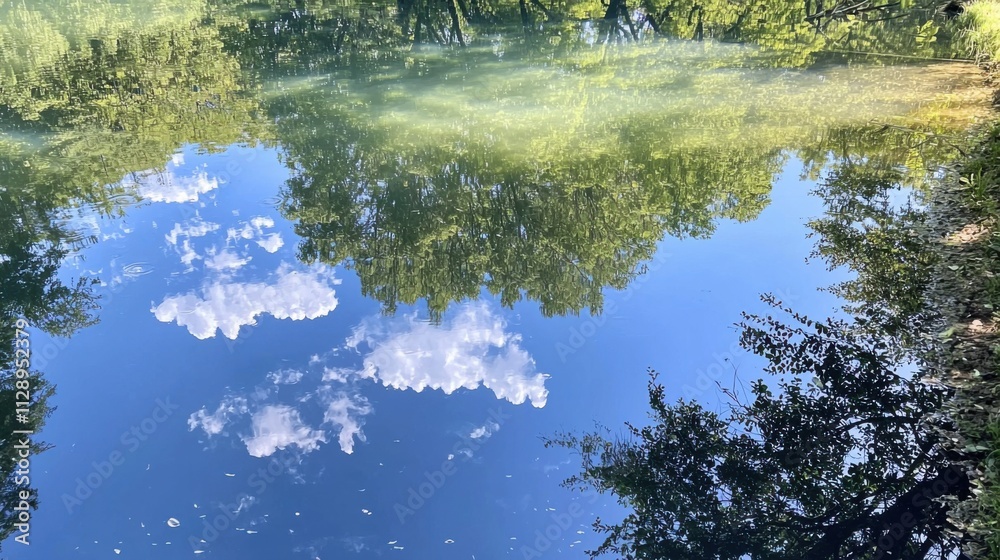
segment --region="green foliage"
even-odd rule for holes
[[[873,148],[876,138],[897,135],[902,131],[890,127],[842,136],[834,131],[829,140],[849,138],[856,143],[834,162],[816,192],[826,204],[826,214],[810,223],[817,240],[814,253],[831,267],[849,267],[854,278],[831,288],[847,300],[852,320],[812,321],[767,296],[765,300],[791,319],[744,315],[740,345],[768,361],[763,371],[772,382],[754,381],[748,395],[731,388],[719,388],[732,402],[728,415],[712,412],[693,402],[666,403],[664,387],[654,373],[650,386],[651,423],[641,428],[628,423],[625,437],[614,438],[606,431],[581,435],[558,434],[546,444],[576,450],[582,457],[581,472],[565,481],[570,488],[590,487],[615,496],[628,512],[619,523],[598,519],[593,526],[607,537],[591,556],[610,554],[621,558],[760,559],[836,559],[927,558],[973,552],[975,536],[994,546],[988,527],[994,517],[996,470],[992,460],[984,462],[982,480],[970,480],[961,462],[976,455],[942,443],[938,430],[953,431],[956,425],[938,416],[950,392],[905,371],[935,371],[922,359],[928,356],[927,331],[933,324],[925,300],[933,280],[938,256],[921,235],[926,212],[903,194],[904,173],[897,156],[885,157]],[[969,498],[981,491],[975,524],[960,521],[955,503]],[[895,147],[904,154],[917,145],[926,157],[930,140],[917,133]],[[982,449],[993,450],[996,444],[985,442]]]
[[[439,81],[426,80],[430,92],[412,88],[408,96],[394,97],[393,86],[380,81],[378,89],[341,81],[330,94],[323,85],[277,98],[269,107],[280,116],[277,131],[294,174],[284,190],[283,213],[297,222],[301,259],[346,265],[358,271],[364,292],[380,300],[389,313],[399,304],[425,299],[433,315],[441,314],[450,302],[477,297],[483,286],[509,306],[524,297],[539,301],[545,314],[575,313],[585,308],[600,311],[604,287],[623,289],[650,258],[662,234],[708,236],[716,218],[752,219],[763,208],[773,178],[784,158],[771,147],[671,145],[668,124],[656,121],[633,127],[631,114],[613,130],[601,129],[606,121],[586,109],[601,99],[582,92],[579,99],[553,98],[552,103],[581,104],[563,117],[563,127],[549,129],[528,113],[546,101],[535,96],[508,98],[513,102],[493,112],[465,108],[465,103],[489,103],[490,90],[476,90],[476,101],[437,90]],[[305,126],[311,122],[328,123],[322,128]],[[448,108],[439,104],[450,94]]]
[[[37,488],[28,488],[16,483],[16,463],[20,458],[19,449],[15,449],[23,435],[14,434],[14,430],[38,433],[43,427],[46,419],[55,410],[47,403],[54,393],[54,388],[36,371],[26,378],[32,388],[32,405],[26,422],[18,422],[13,412],[16,408],[15,370],[7,365],[13,363],[13,347],[7,348],[5,343],[5,348],[0,349],[0,359],[5,366],[0,371],[0,410],[12,412],[0,419],[0,506],[3,510],[0,514],[0,543],[15,531],[17,522],[15,508],[19,503],[19,492],[30,489],[29,507],[37,510],[39,503]],[[33,455],[44,451],[50,447],[33,436],[28,451]],[[4,328],[1,334],[5,340],[13,340],[11,329]]]
[[[238,63],[225,53],[216,28],[199,25],[200,7],[195,2],[158,3],[151,20],[131,2],[116,2],[83,6],[76,2],[60,2],[56,5],[29,9],[23,3],[0,5],[0,59],[10,63],[0,71],[0,119],[3,129],[23,141],[15,143],[34,167],[18,174],[51,181],[47,188],[34,184],[45,192],[54,189],[57,181],[69,183],[59,190],[69,198],[84,198],[101,190],[100,185],[115,183],[129,173],[159,167],[185,143],[226,146],[251,136],[266,140],[266,132],[256,124],[257,105],[243,90]],[[23,33],[26,20],[39,28],[21,41],[3,39]],[[127,25],[130,20],[143,19],[143,24]],[[94,35],[82,34],[93,29]]]
[[[1000,513],[1000,432],[995,408],[998,392],[998,373],[1000,369],[1000,341],[995,326],[1000,319],[999,256],[1000,192],[1000,126],[994,124],[986,133],[981,144],[961,166],[946,188],[934,201],[934,211],[941,224],[939,234],[943,241],[937,248],[941,261],[937,270],[937,285],[931,295],[947,322],[942,337],[946,340],[940,367],[948,373],[946,379],[955,389],[955,397],[946,409],[957,425],[948,435],[950,445],[966,451],[971,472],[976,473],[973,497],[958,506],[958,518],[967,532],[981,540],[980,556],[992,560],[1000,557],[1000,534],[997,530]]]
[[[17,319],[25,319],[34,327],[52,336],[67,337],[78,329],[96,323],[97,298],[92,291],[92,282],[84,278],[66,281],[59,277],[60,266],[68,253],[74,235],[54,222],[58,211],[65,200],[61,197],[32,196],[30,182],[17,180],[17,172],[25,169],[19,160],[14,167],[6,152],[0,152],[0,184],[8,185],[0,190],[0,319],[0,412],[0,493],[3,513],[0,517],[0,542],[14,531],[18,492],[27,488],[15,483],[18,440],[24,436],[14,434],[14,430],[25,430],[38,434],[51,411],[48,401],[55,389],[36,371],[30,371],[27,380],[31,388],[30,412],[26,422],[18,422],[15,417],[16,401],[15,382],[24,380],[16,376],[15,344]],[[48,447],[34,436],[30,448],[31,453],[39,453]],[[37,490],[32,488],[31,508],[38,508]]]
[[[933,276],[935,256],[922,233],[925,210],[915,206],[900,187],[902,175],[898,169],[877,167],[867,163],[853,163],[834,169],[815,192],[826,204],[825,216],[809,223],[817,242],[812,255],[825,261],[830,268],[846,267],[853,273],[853,278],[835,285],[831,291],[849,303],[845,309],[864,323],[868,329],[901,340],[902,348],[916,344],[924,330],[926,293]]]
[[[1000,61],[1000,2],[993,0],[977,0],[966,6],[964,12],[959,18],[961,29],[959,36],[967,49],[980,61]]]
[[[987,450],[982,463],[982,476],[978,483],[980,490],[977,497],[977,515],[975,521],[976,527],[983,536],[987,557],[991,559],[1000,558],[1000,417],[994,415],[990,419],[985,429],[979,435],[980,439],[977,443]]]
[[[815,166],[859,152],[878,159],[943,156],[944,151],[899,149],[922,133],[892,128],[879,135],[860,125],[905,103],[894,84],[910,83],[914,76],[895,68],[869,67],[861,84],[854,73],[832,70],[804,87],[802,76],[770,68],[774,61],[758,49],[734,45],[591,45],[570,35],[555,42],[502,38],[498,47],[471,46],[461,51],[379,51],[378,59],[356,59],[332,49],[327,57],[308,55],[319,74],[294,78],[298,56],[315,51],[306,42],[278,36],[288,25],[305,25],[317,42],[335,40],[326,30],[342,29],[340,16],[294,23],[282,12],[256,28],[280,33],[255,36],[252,50],[277,63],[259,69],[266,102],[293,176],[283,191],[282,212],[297,223],[302,260],[347,266],[358,272],[364,293],[380,301],[387,312],[424,299],[436,317],[452,302],[477,297],[484,287],[509,306],[524,297],[538,301],[546,315],[600,310],[604,288],[623,288],[640,271],[662,236],[710,236],[718,219],[752,220],[767,204],[770,185],[791,151],[801,151]],[[903,96],[924,100],[932,93],[911,87]],[[857,105],[841,102],[848,95]]]
[[[651,413],[647,427],[628,425],[626,438],[610,438],[606,433],[562,434],[547,440],[547,445],[571,448],[582,455],[582,473],[567,479],[566,485],[613,493],[629,512],[620,523],[597,520],[594,527],[608,536],[592,555],[610,554],[624,559],[830,559],[925,558],[929,551],[956,551],[962,542],[948,533],[947,507],[930,498],[940,497],[942,483],[949,493],[968,495],[969,481],[961,469],[953,468],[936,444],[936,436],[923,428],[923,417],[939,408],[944,394],[915,379],[899,376],[897,357],[883,338],[865,333],[838,319],[817,322],[781,307],[791,320],[746,315],[740,345],[769,361],[765,372],[781,380],[775,388],[757,380],[746,398],[733,390],[722,390],[734,401],[728,414],[713,413],[692,402],[666,403],[664,387],[654,374],[649,386]]]

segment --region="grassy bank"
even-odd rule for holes
[[[997,374],[1000,363],[1000,212],[1000,127],[995,124],[983,143],[946,185],[935,193],[932,203],[933,231],[939,258],[930,300],[942,317],[940,369],[941,380],[954,389],[955,395],[944,412],[955,422],[954,429],[943,434],[949,447],[967,457],[975,487],[972,499],[957,505],[953,511],[959,526],[982,540],[986,548],[976,557],[1000,560],[1000,414],[996,408],[1000,396],[1000,381]]]
[[[974,484],[973,497],[953,507],[953,514],[958,525],[982,543],[982,549],[973,551],[976,558],[1000,560],[1000,388],[1000,225],[1000,119],[989,125],[980,144],[934,195],[931,203],[932,233],[939,258],[930,300],[942,318],[940,372],[941,380],[954,389],[954,396],[944,412],[954,423],[953,429],[943,433],[948,446],[967,457]],[[960,20],[962,35],[970,52],[983,63],[996,86],[1000,59],[1000,0],[980,0],[967,6]]]
[[[968,5],[961,17],[961,24],[964,29],[962,34],[968,49],[978,60],[986,62],[991,61],[1000,61],[1000,3],[996,0],[979,0]]]

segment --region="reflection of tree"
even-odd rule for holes
[[[391,312],[399,304],[425,299],[433,313],[441,313],[450,302],[476,296],[484,286],[509,306],[523,297],[538,301],[548,315],[600,309],[602,288],[622,288],[638,272],[663,234],[705,236],[718,218],[752,220],[765,206],[772,181],[790,151],[801,152],[812,168],[859,153],[881,160],[924,155],[927,150],[909,150],[906,143],[921,133],[894,128],[881,133],[859,125],[898,107],[899,95],[885,96],[884,83],[906,77],[891,70],[872,70],[884,80],[865,85],[835,75],[811,88],[784,72],[760,68],[757,87],[749,88],[740,68],[760,61],[755,52],[720,45],[718,54],[675,46],[614,46],[573,43],[552,60],[533,51],[533,41],[506,44],[502,61],[493,51],[468,49],[443,57],[434,52],[384,58],[379,69],[356,76],[349,59],[325,61],[329,76],[298,83],[276,80],[282,89],[267,101],[293,177],[285,190],[283,212],[297,223],[303,260],[349,265],[359,273],[365,293],[376,298]],[[842,104],[849,91],[853,104]]]
[[[159,0],[150,14],[134,2],[53,0],[44,4],[0,3],[0,127],[24,141],[0,143],[0,261],[2,340],[12,340],[12,317],[22,316],[51,335],[64,336],[92,322],[95,301],[87,281],[62,282],[56,274],[68,248],[82,240],[54,224],[65,209],[85,204],[107,214],[123,211],[121,177],[160,166],[186,142],[211,150],[236,142],[280,141],[293,176],[285,188],[283,210],[303,237],[301,258],[346,264],[357,271],[365,292],[389,309],[423,299],[437,316],[453,301],[476,297],[484,287],[509,306],[523,298],[537,300],[546,315],[601,309],[603,288],[623,288],[642,270],[662,236],[708,236],[719,219],[753,220],[766,205],[772,180],[791,150],[804,157],[813,173],[827,160],[878,159],[922,167],[925,154],[859,127],[846,98],[874,116],[904,96],[898,85],[872,78],[860,85],[807,89],[787,73],[761,68],[809,66],[825,49],[846,48],[941,56],[948,52],[930,39],[944,32],[919,12],[887,22],[836,21],[817,34],[806,19],[811,3],[702,1],[404,0],[376,5],[325,0]],[[825,255],[838,263],[872,268],[878,247],[851,237],[850,223],[828,223],[844,240]],[[614,42],[644,36],[651,26],[666,37],[755,43],[759,49],[704,43],[656,42],[617,49]],[[51,390],[36,373],[36,432],[48,412],[43,402]],[[0,389],[10,388],[10,348],[2,346]],[[0,454],[11,457],[10,422],[2,420]],[[465,49],[414,48],[421,43],[465,45]],[[11,491],[10,470],[0,470],[3,491]],[[768,88],[748,88],[748,75],[766,81]],[[925,100],[919,83],[904,95]],[[847,185],[856,174],[846,165],[840,175]],[[10,513],[9,492],[0,497]]]
[[[945,40],[954,31],[934,4],[924,6],[889,2],[877,10],[863,2],[831,2],[791,0],[609,0],[439,0],[399,0],[395,3],[347,4],[330,0],[214,0],[214,15],[240,35],[238,52],[253,53],[249,46],[281,46],[282,51],[304,55],[311,50],[318,55],[320,64],[334,53],[340,56],[386,55],[386,47],[412,44],[471,45],[538,38],[534,47],[545,51],[582,37],[581,23],[596,33],[596,40],[610,43],[656,36],[702,41],[707,40],[755,44],[770,52],[776,64],[793,67],[811,63],[825,51],[847,51],[904,54],[913,56],[952,57],[957,53]],[[327,36],[320,53],[300,40],[306,36]],[[264,65],[278,63],[278,57],[262,56]],[[261,40],[270,37],[279,41]]]
[[[64,280],[59,270],[68,253],[90,243],[68,226],[60,225],[74,207],[104,214],[121,214],[124,204],[135,199],[119,182],[126,175],[162,166],[184,143],[201,143],[207,150],[244,140],[247,133],[264,140],[267,134],[254,123],[255,100],[243,95],[239,64],[224,52],[214,27],[197,25],[204,6],[193,0],[162,1],[153,17],[129,3],[82,4],[57,0],[33,9],[22,3],[0,3],[0,129],[11,135],[0,140],[0,412],[0,507],[0,542],[13,532],[19,485],[15,483],[17,430],[40,431],[51,409],[47,402],[55,389],[36,371],[30,371],[31,413],[26,423],[15,419],[17,369],[14,352],[15,320],[21,318],[50,336],[67,337],[96,321],[97,298],[88,279]],[[32,453],[38,453],[48,446],[32,436]],[[34,489],[29,506],[39,506]]]
[[[604,287],[624,288],[650,257],[663,234],[704,236],[711,232],[716,218],[753,219],[761,209],[781,158],[776,150],[675,149],[672,153],[651,154],[629,143],[602,154],[590,140],[577,138],[568,148],[535,160],[515,155],[474,132],[452,145],[446,134],[426,143],[372,125],[339,105],[335,96],[304,94],[272,107],[282,115],[277,131],[295,175],[285,188],[283,210],[303,239],[299,255],[305,260],[349,265],[359,273],[365,293],[379,299],[390,313],[399,304],[425,299],[432,313],[440,313],[453,301],[477,297],[483,286],[509,306],[523,297],[539,301],[545,314],[559,314],[589,309],[600,311]],[[311,121],[327,123],[322,129],[304,126]],[[597,145],[608,138],[593,138]]]
[[[60,265],[70,249],[72,234],[53,222],[63,200],[57,195],[51,196],[27,176],[34,172],[8,144],[0,144],[0,203],[0,338],[0,479],[0,503],[4,512],[0,519],[0,543],[14,531],[19,492],[26,489],[15,478],[19,439],[26,436],[14,434],[14,430],[24,430],[38,434],[51,410],[48,401],[54,390],[42,377],[40,372],[28,370],[27,382],[32,389],[28,421],[20,421],[15,417],[16,403],[15,383],[25,379],[17,377],[18,364],[15,358],[16,320],[23,319],[49,335],[63,337],[71,335],[75,330],[93,323],[96,300],[88,280],[82,278],[68,283],[59,278]],[[31,436],[31,454],[43,451],[48,446]],[[30,506],[37,507],[37,492],[32,488]]]
[[[281,78],[304,77],[333,68],[346,68],[352,77],[359,78],[382,67],[388,60],[400,60],[402,53],[398,50],[405,42],[392,10],[384,6],[323,0],[310,3],[305,10],[299,3],[270,0],[271,10],[262,15],[258,14],[261,2],[253,2],[251,7],[244,7],[240,1],[221,1],[215,16],[215,24],[227,51],[248,75]]]
[[[783,378],[775,388],[757,380],[747,396],[726,392],[734,399],[730,414],[719,414],[692,402],[666,403],[664,387],[654,380],[650,385],[651,424],[643,428],[629,426],[626,438],[615,439],[604,433],[558,435],[547,443],[580,451],[583,459],[582,472],[566,481],[570,487],[588,486],[613,494],[630,510],[622,522],[594,524],[607,538],[596,551],[634,559],[684,558],[697,559],[784,558],[853,559],[947,557],[962,544],[948,520],[948,509],[937,497],[969,494],[969,476],[937,446],[937,436],[925,428],[923,419],[940,405],[943,395],[918,380],[897,375],[899,364],[880,337],[859,333],[851,323],[833,320],[814,322],[786,309],[791,320],[747,316],[740,344],[769,361],[765,371]]]
[[[813,255],[822,258],[831,268],[846,266],[858,276],[833,287],[831,291],[848,302],[847,311],[864,317],[870,328],[894,337],[904,337],[912,343],[913,335],[921,331],[919,322],[924,319],[924,295],[930,282],[933,257],[921,232],[925,214],[923,210],[916,209],[899,188],[901,175],[897,169],[880,168],[864,163],[844,165],[834,170],[815,192],[826,201],[828,211],[825,216],[809,223],[818,241]]]
[[[73,186],[93,190],[92,185],[114,183],[129,173],[160,166],[184,143],[224,146],[244,139],[247,132],[257,137],[267,136],[255,125],[253,100],[243,95],[238,63],[224,52],[216,28],[197,25],[203,6],[192,0],[174,0],[161,6],[164,17],[152,19],[128,4],[112,3],[102,9],[79,10],[78,4],[59,1],[52,6],[27,9],[23,3],[0,5],[0,59],[6,62],[0,73],[0,124],[8,131],[26,134],[35,151],[29,156],[47,169],[34,175],[59,175]],[[64,195],[83,197],[85,193],[62,189]],[[13,42],[18,37],[29,44]]]
[[[732,402],[729,415],[712,412],[693,402],[666,403],[664,387],[655,378],[650,384],[651,425],[637,429],[629,424],[626,438],[614,439],[607,432],[556,435],[548,444],[580,451],[583,459],[582,472],[566,481],[570,487],[589,486],[615,495],[631,511],[621,523],[595,525],[607,538],[596,552],[617,554],[624,558],[758,558],[879,559],[969,558],[959,552],[971,544],[951,519],[953,501],[938,499],[950,496],[966,499],[972,494],[969,475],[959,455],[942,447],[937,430],[949,422],[937,417],[947,391],[908,371],[921,367],[930,325],[923,302],[933,265],[924,240],[917,238],[925,216],[898,197],[902,175],[898,166],[876,156],[836,164],[815,192],[826,203],[826,215],[810,223],[818,241],[814,252],[831,266],[848,266],[857,276],[833,288],[848,301],[853,320],[813,321],[766,297],[786,318],[744,315],[741,346],[768,360],[764,372],[779,379],[776,384],[754,381],[749,393],[719,387]]]

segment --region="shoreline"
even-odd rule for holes
[[[983,549],[974,551],[977,558],[1000,559],[1000,385],[1000,260],[1000,123],[995,120],[972,153],[965,157],[933,193],[928,210],[930,249],[937,257],[927,295],[928,305],[939,318],[938,347],[928,372],[951,390],[952,395],[940,411],[955,424],[939,430],[944,448],[961,456],[973,485],[973,498],[953,504],[951,512],[956,526],[982,542]]]
[[[934,338],[934,352],[929,357],[926,376],[948,387],[951,394],[933,425],[947,454],[963,458],[959,463],[966,471],[972,484],[972,495],[966,500],[950,497],[950,521],[972,541],[969,552],[973,558],[1000,560],[1000,202],[1000,112],[996,111],[1000,95],[1000,1],[980,0],[966,5],[964,39],[969,55],[978,61],[983,71],[985,85],[993,89],[994,109],[988,120],[970,135],[971,150],[955,163],[931,194],[927,212],[928,251],[936,257],[924,301],[938,321],[921,335]]]

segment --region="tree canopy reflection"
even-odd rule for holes
[[[887,50],[946,56],[945,23],[918,9],[886,23],[825,20],[821,40],[800,30],[821,7],[794,3],[616,4],[477,1],[429,4],[417,0],[368,5],[315,1],[174,0],[157,4],[151,16],[129,2],[107,2],[89,10],[58,0],[46,11],[19,4],[2,5],[0,93],[4,129],[29,138],[21,147],[34,166],[19,178],[70,205],[84,199],[110,213],[120,210],[126,194],[120,178],[157,168],[184,143],[197,143],[207,150],[237,142],[279,143],[293,176],[284,189],[283,209],[303,237],[301,258],[354,267],[366,292],[392,311],[399,304],[426,300],[433,314],[441,314],[450,302],[476,297],[484,286],[509,306],[523,297],[538,301],[546,315],[600,309],[603,288],[623,288],[642,268],[663,235],[707,237],[718,219],[753,220],[766,205],[773,178],[793,151],[820,162],[839,147],[818,139],[837,129],[854,145],[880,153],[897,145],[850,135],[869,118],[904,113],[938,94],[933,85],[909,87],[917,69],[882,66],[807,68],[825,48],[879,37]],[[717,41],[619,44],[594,24],[627,16],[638,29],[654,28],[656,36],[709,39]],[[447,50],[414,46],[427,39],[438,42],[450,33],[466,48]],[[927,106],[914,121],[929,121]]]
[[[921,132],[897,126],[874,134],[867,121],[885,114],[907,114],[906,98],[937,98],[936,90],[902,92],[886,85],[912,81],[906,69],[879,67],[801,75],[760,67],[761,52],[737,46],[689,49],[684,46],[582,46],[551,61],[514,47],[500,55],[494,50],[469,48],[442,61],[438,52],[412,53],[356,80],[348,62],[328,66],[329,73],[306,79],[277,78],[265,86],[266,105],[293,176],[284,187],[281,211],[296,224],[301,260],[351,267],[359,275],[364,293],[380,301],[390,314],[399,305],[424,301],[436,317],[452,302],[477,297],[483,287],[509,306],[523,298],[538,301],[545,315],[601,311],[603,289],[622,289],[641,271],[663,236],[706,237],[719,219],[753,220],[767,204],[771,185],[792,151],[819,165],[860,151],[876,158],[903,157],[922,168],[927,150],[906,147]],[[852,103],[841,102],[850,91]]]

